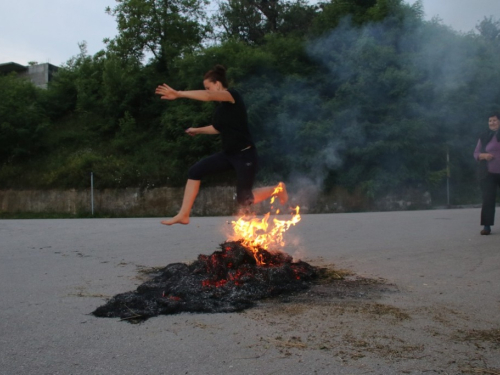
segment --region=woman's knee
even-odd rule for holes
[[[188,171],[188,179],[195,180],[201,180],[203,176],[203,170],[196,164],[195,163]]]

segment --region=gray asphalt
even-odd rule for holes
[[[363,362],[346,362],[331,351],[291,344],[284,351],[274,344],[287,335],[290,326],[260,322],[252,309],[242,313],[222,314],[185,314],[155,317],[141,324],[131,324],[114,319],[96,318],[88,314],[114,295],[135,289],[142,281],[138,277],[140,268],[165,266],[170,263],[193,261],[199,253],[210,254],[228,237],[230,217],[193,218],[189,226],[164,227],[157,218],[121,219],[12,220],[0,220],[0,374],[331,374],[359,374],[424,373],[425,366],[413,359],[414,368],[403,360],[395,361],[370,357]],[[289,231],[285,250],[296,257],[318,265],[331,264],[365,277],[382,278],[396,285],[400,291],[396,296],[381,298],[399,308],[445,306],[467,318],[473,328],[500,328],[500,228],[494,227],[491,236],[480,236],[479,208],[393,212],[304,215],[301,222]],[[446,373],[444,365],[437,362],[425,373]],[[314,328],[307,328],[310,335]]]

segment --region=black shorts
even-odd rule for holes
[[[201,160],[192,166],[188,172],[188,178],[194,180],[202,180],[205,176],[230,170],[235,170],[237,175],[237,200],[238,204],[246,206],[252,204],[254,199],[252,191],[253,186],[257,170],[257,153],[255,148],[253,147],[234,154],[229,154],[225,152],[219,152]]]

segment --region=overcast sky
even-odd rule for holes
[[[103,39],[107,37],[112,38],[116,33],[115,19],[104,12],[106,7],[115,5],[115,0],[31,0],[5,1],[0,3],[0,63],[15,62],[25,65],[30,61],[49,62],[55,65],[60,65],[79,53],[78,42],[87,41],[88,53],[92,55],[104,48]],[[473,30],[476,24],[486,16],[493,16],[496,20],[500,19],[500,0],[423,0],[425,18],[430,19],[437,16],[446,24],[457,30],[466,32]],[[412,5],[417,0],[405,0]]]

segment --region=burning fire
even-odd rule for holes
[[[294,262],[291,256],[280,250],[284,245],[283,233],[301,220],[298,205],[293,211],[291,220],[279,220],[275,218],[269,224],[270,212],[261,219],[249,215],[240,217],[237,221],[232,222],[234,230],[233,237],[237,240],[227,241],[219,245],[221,249],[209,255],[200,254],[196,261],[189,264],[181,263],[173,263],[160,270],[154,277],[142,284],[134,291],[118,294],[104,305],[97,308],[92,314],[101,317],[118,317],[129,322],[138,322],[160,314],[173,314],[183,312],[233,312],[242,310],[253,306],[256,300],[286,294],[308,289],[312,281],[319,277],[319,269],[301,261]],[[271,197],[271,205],[277,197],[284,198],[279,190],[284,188],[280,184]]]
[[[234,233],[231,239],[235,241],[241,240],[244,246],[253,252],[254,257],[258,265],[266,265],[266,261],[262,256],[258,249],[271,250],[277,250],[285,245],[283,235],[292,225],[296,225],[301,219],[299,212],[299,205],[293,209],[291,220],[279,220],[273,217],[272,224],[269,223],[271,212],[267,212],[262,219],[253,216],[244,215],[232,222]],[[279,184],[274,191],[270,200],[271,206],[274,202],[276,197],[283,189]],[[279,208],[274,213],[279,214]],[[273,205],[270,209],[273,210]]]

